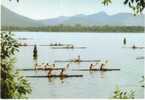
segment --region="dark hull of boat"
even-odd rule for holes
[[[78,61],[72,60],[55,60],[55,62],[100,62],[102,60],[82,60]]]
[[[33,71],[42,70],[46,71],[47,70],[61,70],[65,68],[50,68],[42,69],[44,68],[39,68],[37,69],[16,69],[19,71]]]
[[[143,60],[145,58],[143,57],[137,57],[136,60]]]
[[[121,47],[123,48],[127,48],[130,49],[128,48],[133,49],[144,49],[145,47]]]
[[[97,69],[90,69],[92,70],[88,69],[73,69],[73,71],[120,71],[120,69],[101,69],[103,70]]]
[[[52,49],[85,49],[87,47],[52,47]]]

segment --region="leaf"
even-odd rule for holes
[[[127,4],[129,0],[125,0],[124,3],[125,4]]]

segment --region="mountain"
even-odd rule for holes
[[[69,17],[63,16],[58,17],[56,18],[40,20],[34,20],[23,16],[11,11],[3,6],[1,6],[1,14],[2,14],[1,18],[1,22],[2,26],[11,26],[28,27],[35,27],[42,26],[40,27],[46,26],[61,25],[59,24],[68,25],[74,25],[78,24],[86,26],[91,26],[93,25],[98,26],[102,26],[106,25],[111,26],[144,26],[144,15],[137,16],[133,16],[133,14],[127,13],[121,13],[113,15],[108,15],[104,12],[94,13],[96,14],[86,15],[82,14]]]
[[[144,26],[144,15],[136,16],[131,15],[133,14],[125,13],[121,13],[114,15],[110,16],[108,15],[104,12],[100,12],[100,13],[89,15],[81,15],[70,17],[70,18],[66,20],[65,19],[63,23],[60,24],[68,25],[72,25],[79,24],[87,26],[93,26],[91,25],[100,26],[108,25],[111,26]]]
[[[91,25],[100,26],[108,25],[111,26],[144,26],[144,16],[143,14],[138,16],[134,16],[133,14],[129,13],[121,13],[109,16],[109,14],[108,16],[105,12],[101,12],[99,13],[88,15],[84,15],[82,14],[74,16],[68,17],[60,17],[52,19],[50,19],[40,20],[40,21],[45,23],[45,25],[56,25],[60,24],[67,25],[73,25],[80,24],[86,26],[93,26]]]
[[[34,26],[33,27],[41,26],[44,24],[40,24],[38,21],[25,17],[14,12],[13,12],[7,8],[3,6],[1,6],[1,26],[13,26],[26,27],[30,27]]]

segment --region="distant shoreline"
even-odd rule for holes
[[[12,26],[6,27],[1,27],[1,31],[6,31],[21,32],[81,32],[79,33],[84,32],[82,33],[90,32],[95,33],[99,32],[104,33],[112,33],[110,32],[116,33],[120,32],[129,33],[144,33],[145,30],[144,27],[140,26],[82,26],[80,25],[70,26],[56,25],[58,26],[54,26],[40,27],[16,27]]]

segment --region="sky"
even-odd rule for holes
[[[97,13],[102,11],[107,13],[109,15],[117,14],[118,13],[127,12],[132,13],[133,11],[127,6],[123,4],[123,0],[112,0],[112,4],[109,6],[105,6],[100,2],[103,0],[20,0],[19,4],[18,2],[17,4],[16,0],[12,0],[10,3],[9,0],[2,0],[1,3],[3,5],[13,11],[24,16],[34,19],[38,20],[41,19],[55,18],[61,16],[72,16],[76,15],[83,14],[87,15]]]

